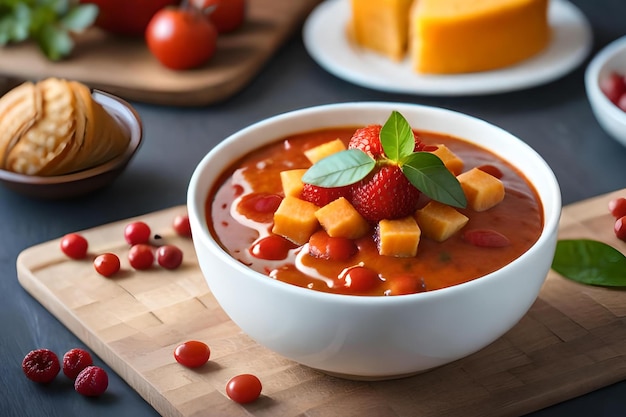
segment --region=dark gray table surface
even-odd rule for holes
[[[510,131],[535,148],[553,168],[561,185],[564,205],[626,187],[626,148],[610,138],[600,127],[592,114],[585,92],[583,78],[588,60],[567,76],[546,85],[522,91],[479,97],[428,97],[378,92],[350,84],[326,72],[311,59],[304,48],[300,34],[296,33],[244,90],[224,102],[200,108],[179,108],[133,103],[144,121],[145,142],[125,173],[109,187],[91,195],[68,201],[42,201],[26,198],[0,187],[0,365],[0,416],[146,416],[157,415],[153,408],[98,358],[95,362],[109,371],[110,383],[108,394],[95,402],[69,392],[68,386],[41,387],[27,380],[19,367],[25,354],[36,347],[47,347],[61,353],[83,344],[20,286],[17,280],[15,264],[17,255],[30,246],[56,238],[68,232],[79,230],[185,203],[188,181],[194,168],[204,154],[226,136],[252,123],[281,112],[326,103],[373,100],[408,102],[444,107],[479,117]],[[534,413],[533,417],[579,416],[626,416],[626,380],[616,384]],[[626,0],[574,0],[592,24],[594,35],[593,54],[609,42],[626,34]]]

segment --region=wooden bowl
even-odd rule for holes
[[[143,134],[142,122],[138,114],[132,106],[124,100],[105,92],[94,90],[92,96],[96,102],[100,103],[104,108],[108,112],[120,123],[130,136],[130,141],[127,150],[115,158],[95,167],[70,174],[55,176],[37,176],[21,174],[0,169],[0,181],[5,187],[23,195],[41,199],[64,199],[79,196],[92,192],[109,184],[120,175],[141,145]]]

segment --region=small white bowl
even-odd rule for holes
[[[616,140],[626,146],[626,112],[622,110],[612,103],[600,89],[600,80],[609,76],[611,72],[615,71],[626,76],[626,35],[614,41],[601,50],[591,61],[586,70],[585,75],[585,85],[588,97],[594,114],[599,123],[608,134]]]
[[[460,359],[490,344],[512,328],[533,304],[549,270],[553,257],[561,208],[560,190],[553,172],[542,158],[525,143],[504,130],[478,119],[448,110],[403,103],[347,103],[315,107],[282,114],[257,123],[230,136],[207,154],[198,165],[190,181],[187,202],[195,248],[202,272],[214,296],[231,319],[249,336],[272,351],[305,365],[334,375],[359,379],[388,379],[414,374]],[[255,149],[287,135],[326,127],[357,126],[383,122],[394,109],[402,113],[411,125],[427,131],[446,133],[486,147],[516,166],[536,188],[543,207],[544,229],[537,242],[525,253],[502,269],[472,281],[444,289],[396,297],[355,296],[324,293],[280,282],[252,270],[226,253],[208,230],[205,208],[208,196],[225,169],[236,160]]]

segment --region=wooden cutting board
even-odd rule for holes
[[[78,36],[72,57],[60,62],[52,62],[46,59],[33,42],[0,47],[0,77],[8,78],[3,83],[0,79],[0,94],[22,80],[35,80],[52,76],[80,81],[92,87],[118,95],[128,100],[167,105],[190,106],[206,105],[228,98],[246,86],[274,53],[300,25],[308,14],[321,0],[248,0],[247,21],[237,31],[219,36],[216,54],[208,64],[198,69],[186,71],[172,71],[160,65],[148,50],[142,37],[137,39],[114,36],[94,28]]]
[[[586,393],[624,379],[626,373],[626,292],[575,284],[551,272],[537,300],[528,313],[510,332],[486,348],[464,359],[420,375],[396,380],[368,382],[337,379],[287,360],[261,347],[241,332],[219,307],[205,283],[197,265],[191,241],[174,235],[170,226],[174,216],[186,210],[180,206],[139,217],[161,236],[160,241],[178,244],[185,253],[184,265],[174,272],[158,268],[132,272],[124,258],[128,248],[123,239],[123,229],[130,219],[84,231],[93,254],[110,251],[120,254],[124,272],[114,279],[103,278],[94,272],[91,260],[73,261],[62,255],[55,240],[26,249],[17,258],[18,279],[24,288],[96,353],[163,416],[194,416],[210,410],[216,415],[241,416],[381,416],[460,417],[519,416]],[[586,237],[603,241],[626,253],[626,242],[619,241],[612,233],[612,219],[607,210],[608,199],[626,195],[626,189],[566,207],[563,211],[561,237],[579,238]],[[243,407],[225,397],[224,387],[230,378],[238,373],[255,373],[263,382],[263,395],[257,402]],[[172,353],[177,344],[192,339],[204,340],[213,351],[209,363],[198,370],[185,369],[174,361]]]

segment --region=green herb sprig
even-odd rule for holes
[[[610,287],[626,287],[626,256],[613,247],[600,241],[588,239],[566,239],[557,241],[555,254],[552,264],[552,269],[564,277],[583,284]]]
[[[467,203],[465,195],[457,179],[445,166],[439,157],[429,152],[414,152],[415,141],[412,129],[406,119],[398,111],[393,111],[381,129],[380,140],[386,158],[376,160],[360,149],[350,149],[333,154],[319,161],[309,168],[302,178],[303,182],[327,188],[344,186],[356,183],[367,176],[378,165],[385,165],[394,164],[400,167],[409,182],[427,196],[442,203],[456,207],[465,207]]]
[[[0,0],[0,46],[21,42],[31,39],[36,42],[39,48],[46,57],[53,61],[61,60],[70,54],[74,46],[72,34],[80,32],[89,27],[94,23],[99,11],[98,7],[93,4],[80,4],[76,1],[68,0]]]

